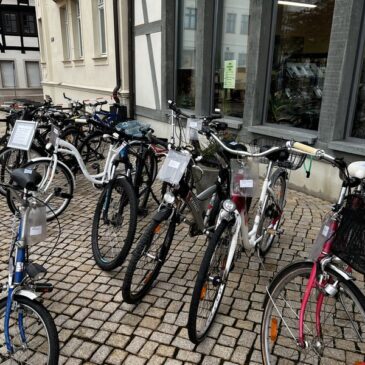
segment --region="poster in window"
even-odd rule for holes
[[[225,61],[224,62],[224,89],[235,89],[236,73],[236,68],[237,68],[236,64],[236,60],[227,60]]]

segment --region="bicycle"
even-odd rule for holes
[[[264,310],[261,327],[261,340],[262,358],[264,364],[288,363],[332,363],[363,364],[365,360],[365,296],[355,284],[355,278],[352,269],[365,273],[364,235],[365,223],[365,162],[355,162],[347,166],[343,160],[334,158],[323,151],[295,143],[291,145],[296,149],[328,162],[339,169],[343,182],[338,200],[324,220],[316,241],[312,249],[310,261],[301,261],[290,264],[279,272],[269,285],[263,306]]]
[[[208,126],[202,131],[209,139],[214,141],[224,149],[233,155],[247,158],[242,161],[238,161],[238,171],[231,163],[231,174],[232,172],[230,195],[223,203],[216,222],[214,232],[209,238],[208,245],[199,269],[191,300],[187,325],[189,338],[194,343],[200,343],[206,336],[218,311],[230,273],[234,266],[234,262],[241,256],[242,252],[255,249],[260,256],[265,255],[273,244],[275,236],[281,234],[280,225],[285,206],[286,182],[288,177],[286,169],[295,169],[300,167],[305,160],[297,154],[290,155],[287,147],[266,147],[260,152],[253,152],[234,150],[226,146]],[[255,194],[253,190],[258,184],[256,174],[250,173],[250,164],[249,157],[253,159],[266,158],[268,163],[259,199],[253,226],[249,232],[247,216],[250,202],[249,197]],[[275,165],[280,166],[274,171]]]
[[[45,282],[38,282],[45,277],[47,270],[41,265],[29,260],[29,246],[43,240],[45,227],[40,224],[34,217],[40,215],[38,201],[30,193],[35,191],[42,177],[35,171],[20,168],[12,171],[11,178],[14,184],[6,187],[13,190],[23,189],[22,198],[19,202],[21,206],[20,211],[17,216],[20,220],[16,236],[12,241],[9,254],[9,272],[7,284],[0,286],[0,291],[5,292],[7,296],[0,300],[0,362],[32,363],[53,365],[58,363],[59,353],[59,346],[57,330],[51,315],[38,299],[39,294],[51,292],[53,288],[52,284]],[[43,222],[45,223],[45,213]]]

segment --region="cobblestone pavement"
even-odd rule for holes
[[[46,260],[49,281],[54,284],[54,292],[45,295],[44,305],[51,311],[58,329],[61,346],[61,364],[179,364],[183,363],[220,364],[261,364],[259,336],[260,325],[265,288],[274,272],[296,259],[306,257],[319,228],[322,216],[329,209],[329,202],[289,190],[284,225],[285,232],[280,239],[280,244],[276,241],[264,261],[265,268],[261,267],[257,257],[243,256],[233,270],[221,307],[207,339],[197,347],[190,342],[185,328],[192,290],[204,249],[204,237],[192,238],[187,235],[187,227],[182,224],[178,227],[169,259],[165,264],[155,286],[137,307],[123,303],[120,289],[125,266],[112,272],[104,272],[97,267],[92,257],[90,241],[92,219],[97,199],[100,193],[78,177],[76,194],[71,204],[60,219],[62,233],[56,247],[52,250],[58,233],[57,223],[50,223],[48,242],[35,245],[31,250],[31,259],[40,263]],[[0,225],[0,270],[2,283],[7,279],[7,255],[11,232],[12,217],[8,211],[4,198],[0,198],[2,217]],[[144,227],[148,219],[139,221],[138,231]],[[150,212],[157,206],[151,204]]]

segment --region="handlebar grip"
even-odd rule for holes
[[[316,155],[319,150],[315,148],[299,142],[294,142],[292,147],[303,152],[310,154]]]

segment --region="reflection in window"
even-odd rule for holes
[[[300,0],[306,5],[311,4],[315,6],[311,8],[304,6],[295,6],[278,4],[278,9],[270,92],[270,99],[268,113],[268,122],[314,130],[318,129],[319,118],[328,52],[334,5],[334,0]]]
[[[41,80],[39,62],[35,61],[26,61],[25,63],[28,87],[40,87],[41,85]]]
[[[237,14],[233,13],[229,13],[227,14],[226,31],[228,33],[235,33],[235,29],[236,19]]]
[[[3,13],[2,17],[4,33],[7,34],[15,34],[19,33],[18,25],[17,20],[17,14],[15,13],[5,12],[7,13]]]
[[[185,10],[184,24],[184,28],[187,29],[196,29],[196,19],[197,9],[195,8],[187,7]]]
[[[241,15],[241,25],[240,34],[248,34],[248,26],[249,16],[247,15]]]
[[[246,85],[246,61],[248,38],[247,33],[235,33],[236,21],[237,17],[245,16],[248,25],[250,0],[223,0],[221,9],[217,16],[217,33],[215,63],[214,84],[214,108],[219,108],[225,116],[242,118],[244,105],[244,100]],[[226,16],[225,23],[223,23],[224,18],[223,14],[227,14]],[[232,67],[235,68],[232,74]]]
[[[178,33],[179,38],[178,39],[177,71],[176,98],[179,106],[186,108],[193,109],[195,105],[195,77],[196,61],[195,57],[196,53],[196,44],[195,40],[196,34],[196,0],[185,0],[180,1]]]
[[[363,61],[361,73],[359,86],[358,88],[357,101],[354,122],[352,128],[351,135],[349,136],[353,137],[365,139],[365,50],[364,52]]]
[[[102,54],[106,54],[106,43],[105,24],[105,7],[104,0],[98,0],[98,12],[99,32],[99,45],[100,53]]]
[[[77,27],[76,28],[76,33],[77,31],[76,37],[78,49],[78,54],[79,58],[82,58],[83,56],[83,47],[82,38],[81,19],[80,8],[80,4],[79,0],[76,0],[76,23]]]
[[[61,7],[60,10],[61,31],[62,35],[63,51],[64,60],[70,60],[70,44],[69,23],[69,19],[66,7]]]
[[[26,34],[30,35],[34,35],[37,33],[36,29],[35,20],[35,16],[32,14],[23,14],[22,19],[23,29],[23,33]]]

